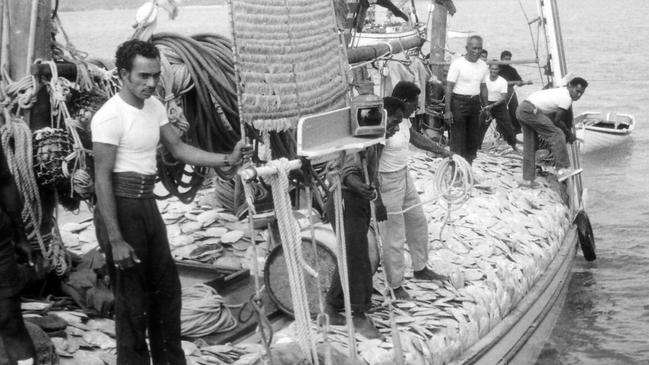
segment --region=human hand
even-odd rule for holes
[[[373,187],[368,184],[364,183],[359,176],[355,175],[349,175],[345,180],[345,184],[354,191],[360,195],[364,199],[370,200],[375,199],[376,193]]]
[[[572,144],[577,139],[575,134],[571,132],[567,132],[569,133],[566,133],[566,142]]]
[[[122,239],[111,241],[111,246],[113,261],[115,267],[121,270],[131,268],[136,264],[141,262],[137,256],[132,246]]]
[[[453,116],[451,111],[446,111],[444,115],[444,122],[449,126],[451,126],[453,123]]]
[[[377,199],[378,200],[374,202],[375,206],[375,211],[376,219],[378,222],[382,222],[387,220],[388,216],[387,215],[387,210],[385,206],[381,200]]]
[[[244,140],[240,140],[235,146],[232,153],[229,155],[228,160],[229,165],[238,165],[243,161],[248,160],[252,158],[253,150],[251,146],[248,146]]]

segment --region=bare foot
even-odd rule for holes
[[[353,316],[353,322],[355,330],[360,334],[369,339],[382,339],[383,337],[369,317],[365,316]]]

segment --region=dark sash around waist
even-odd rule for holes
[[[122,172],[118,173],[113,173],[113,179],[112,177],[114,195],[118,197],[136,199],[150,199],[154,198],[153,190],[155,185],[156,175],[146,175],[133,172]]]
[[[455,99],[465,101],[471,101],[476,100],[474,101],[479,101],[480,95],[467,95],[452,93],[452,98]]]

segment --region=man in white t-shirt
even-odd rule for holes
[[[165,107],[158,99],[152,98],[161,74],[159,51],[153,44],[137,40],[131,40],[119,45],[116,54],[116,65],[122,84],[120,92],[107,101],[92,119],[91,126],[95,167],[95,189],[97,200],[95,223],[99,245],[105,253],[115,299],[115,314],[118,364],[186,364],[180,340],[180,284],[175,264],[170,252],[165,225],[158,210],[153,193],[156,175],[156,149],[160,141],[179,160],[193,165],[212,166],[225,166],[239,163],[249,151],[242,152],[243,142],[237,144],[232,154],[210,153],[182,143],[176,129],[168,121]],[[147,332],[151,351],[149,356],[146,340]]]
[[[488,94],[488,101],[481,114],[481,131],[480,146],[492,119],[496,119],[497,129],[501,134],[505,141],[516,151],[516,139],[514,130],[507,108],[508,84],[506,80],[499,76],[500,68],[498,64],[491,64],[489,67],[489,77],[486,83]]]
[[[412,265],[415,278],[425,280],[437,280],[445,278],[435,273],[427,267],[428,257],[428,226],[417,190],[414,184],[414,178],[407,169],[411,143],[418,148],[448,157],[453,154],[412,128],[410,120],[406,116],[399,126],[399,130],[392,137],[387,139],[379,161],[379,170],[380,192],[384,206],[388,212],[397,212],[408,208],[407,212],[399,214],[389,214],[386,221],[380,223],[380,232],[384,246],[383,251],[383,263],[388,279],[388,284],[394,291],[395,296],[399,299],[409,299],[409,295],[403,286],[405,269],[404,260],[404,249],[407,242],[412,260]],[[403,101],[406,109],[403,115],[410,116],[417,108],[420,89],[412,82],[400,81],[394,89],[391,95]]]
[[[535,170],[535,134],[537,134],[548,143],[556,164],[558,181],[563,181],[582,170],[574,170],[570,168],[570,161],[566,142],[572,143],[576,139],[570,127],[564,121],[573,102],[580,99],[588,85],[587,81],[582,78],[578,77],[571,80],[566,87],[555,88],[537,91],[533,93],[519,105],[516,115],[522,127],[524,135],[524,148],[523,175],[524,183],[534,186]]]
[[[445,121],[450,127],[450,147],[452,151],[460,155],[470,163],[475,159],[481,140],[480,114],[481,106],[486,105],[487,99],[487,91],[486,84],[489,73],[487,64],[480,57],[483,42],[480,36],[475,35],[468,38],[466,46],[466,54],[451,63],[447,77],[447,86],[445,98],[446,105]]]

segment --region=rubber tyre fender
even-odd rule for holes
[[[577,227],[579,242],[584,258],[588,261],[592,261],[596,260],[596,247],[595,240],[591,224],[588,216],[585,211],[580,211],[577,215],[575,220]]]

